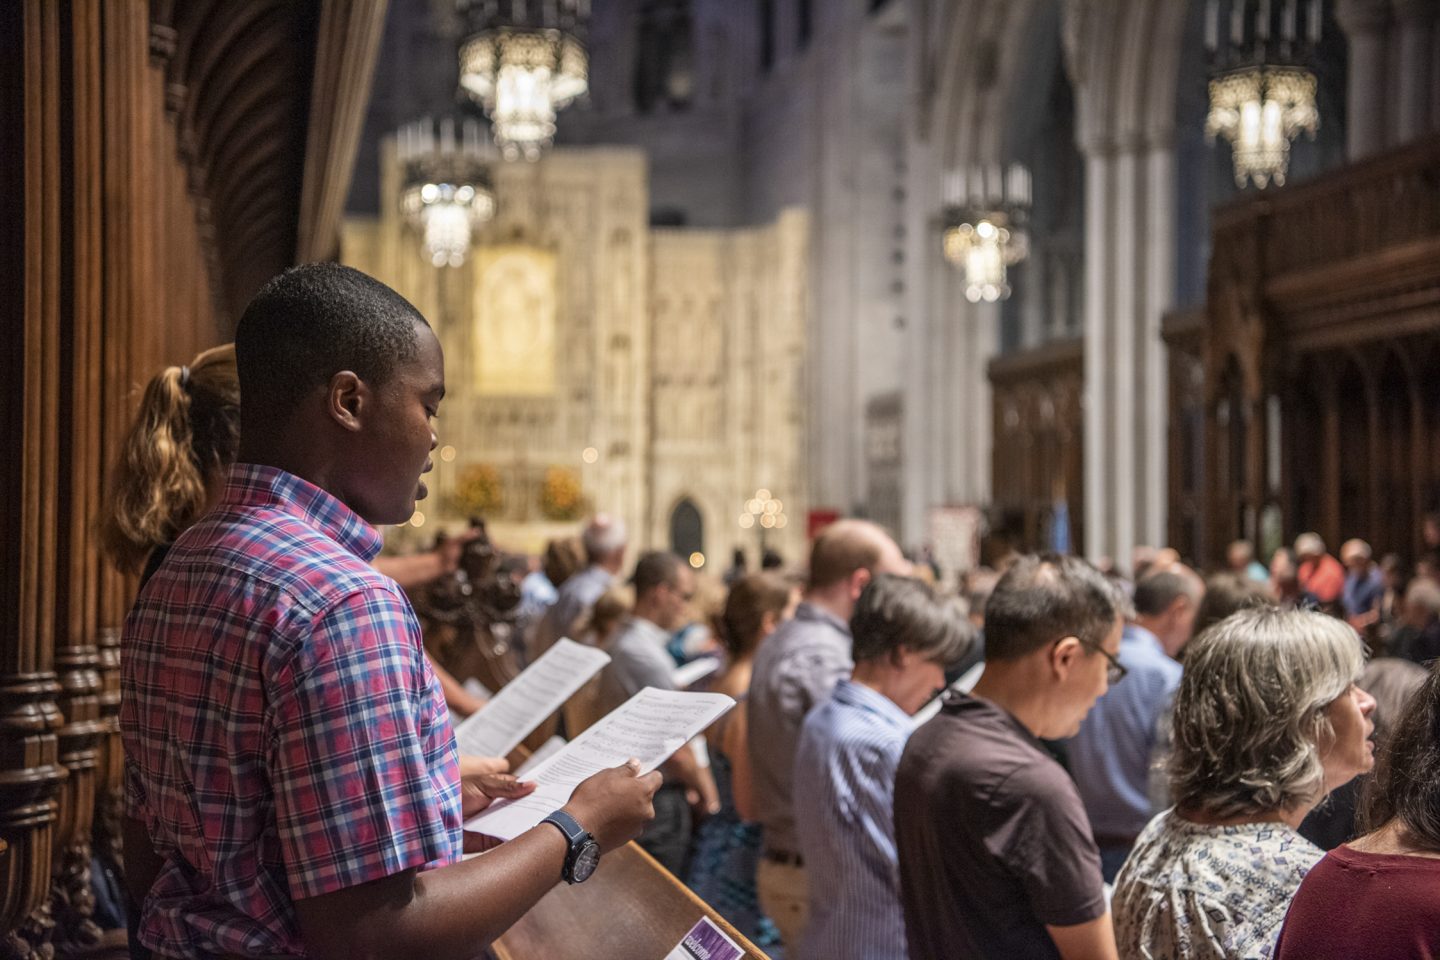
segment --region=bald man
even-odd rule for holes
[[[853,670],[851,633],[848,624],[860,594],[877,573],[909,574],[909,566],[895,542],[877,524],[847,519],[829,526],[816,540],[811,551],[809,584],[794,618],[780,627],[761,647],[755,659],[748,699],[749,742],[755,808],[766,837],[757,879],[762,906],[780,930],[785,945],[797,946],[808,916],[808,890],[792,812],[792,774],[802,722],[810,709],[829,698],[836,684]]]

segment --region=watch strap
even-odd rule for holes
[[[550,823],[560,830],[567,843],[566,857],[562,870],[562,879],[569,883],[575,883],[575,866],[587,842],[594,839],[572,816],[562,810],[556,810],[543,819],[541,823]]]
[[[566,839],[568,846],[573,850],[590,834],[570,815],[564,811],[558,809],[546,817],[542,822],[549,822],[559,828]]]

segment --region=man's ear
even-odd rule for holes
[[[1177,618],[1185,613],[1192,605],[1192,601],[1188,596],[1181,594],[1175,598],[1172,602],[1166,609],[1166,615],[1172,619]]]
[[[372,396],[369,386],[353,372],[347,370],[334,373],[327,386],[326,399],[326,412],[343,429],[353,432],[361,430]]]
[[[1058,679],[1062,680],[1066,679],[1084,653],[1082,645],[1078,638],[1068,635],[1052,647],[1050,654],[1050,664],[1052,671]]]
[[[858,600],[865,587],[870,583],[873,578],[873,573],[867,568],[861,568],[852,573],[850,580],[850,597],[851,601]]]

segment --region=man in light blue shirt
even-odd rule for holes
[[[1135,587],[1133,619],[1125,626],[1117,659],[1126,670],[1124,682],[1114,685],[1099,699],[1067,747],[1072,775],[1089,817],[1101,858],[1103,879],[1111,883],[1138,835],[1153,816],[1148,794],[1149,769],[1157,738],[1157,722],[1169,708],[1183,669],[1175,659],[1190,638],[1205,585],[1190,569],[1179,566],[1147,575]]]
[[[563,636],[573,638],[577,624],[610,588],[623,565],[628,541],[626,527],[622,521],[599,513],[586,526],[581,537],[589,566],[566,580],[558,589],[556,598],[536,623],[526,642],[525,652],[528,662],[534,662]]]
[[[829,699],[810,712],[803,723],[794,768],[795,830],[808,875],[809,920],[795,956],[800,960],[886,960],[907,958],[892,805],[895,771],[912,728],[911,716],[944,684],[944,669],[965,656],[974,637],[957,605],[939,600],[930,588],[917,580],[881,573],[864,588],[850,621],[855,664],[850,679],[841,680]]]

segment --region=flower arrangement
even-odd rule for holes
[[[554,521],[572,521],[580,518],[585,513],[585,502],[579,474],[569,467],[553,466],[546,469],[540,491],[539,504],[542,514],[548,519]]]
[[[500,473],[495,467],[487,464],[474,464],[465,466],[458,474],[455,491],[452,497],[452,504],[456,513],[466,517],[482,517],[499,512],[504,505],[504,489]]]

